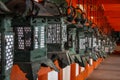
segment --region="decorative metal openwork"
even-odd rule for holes
[[[47,31],[46,36],[47,48],[48,52],[55,51],[61,51],[62,49],[62,27],[61,18],[56,18],[50,17],[52,18],[47,18],[47,23],[48,23],[46,27],[46,33]]]
[[[67,35],[67,27],[63,22],[61,17],[55,17],[57,18],[53,17],[51,17],[49,18],[48,16],[47,21],[48,23],[46,27],[47,36],[46,34],[47,38],[46,40],[47,44],[47,50],[48,54],[47,52],[48,57],[54,61],[57,59],[59,64],[61,68],[63,68],[70,64],[69,55],[68,55],[69,53],[67,52],[68,48],[67,41],[68,40]]]
[[[15,40],[18,40],[14,42],[17,42],[15,43],[16,45],[15,50],[17,47],[17,50],[29,50],[33,47],[31,47],[32,43],[32,38],[31,40],[32,36],[31,33],[32,35],[31,27],[27,27],[23,26],[24,27],[20,26],[22,27],[16,27],[18,26],[14,27],[14,30],[16,34],[15,33],[15,37],[16,35]]]
[[[6,46],[5,46],[6,60],[6,68],[4,69],[8,70],[12,68],[13,64],[13,53],[14,43],[13,45],[14,41],[14,38],[12,34],[11,35],[9,34],[10,35],[5,35]]]
[[[30,17],[29,19],[23,18],[20,16],[15,19],[13,19],[12,25],[14,29],[15,37],[15,46],[16,44],[15,48],[14,53],[15,51],[15,64],[19,65],[19,66],[24,73],[27,73],[26,76],[29,80],[36,80],[37,76],[37,73],[41,65],[42,64],[43,64],[52,68],[56,70],[57,72],[58,70],[51,60],[47,58],[46,39],[46,19],[44,18],[39,18],[41,17],[34,18]],[[56,31],[55,29],[54,31]],[[14,22],[15,21],[17,22]]]
[[[50,43],[48,44],[53,43],[55,43],[58,44],[56,43],[60,44],[61,42],[61,27],[62,29],[61,24],[55,24],[57,23],[53,24],[49,24],[47,27],[47,43]]]
[[[6,15],[7,16],[1,17],[0,18],[0,31],[1,29],[0,34],[0,80],[9,80],[10,79],[10,75],[11,69],[13,65],[14,53],[14,36],[11,25],[11,18]]]
[[[81,36],[81,40],[80,38],[79,43],[80,49],[85,49],[85,45],[86,41],[84,37],[85,36]]]

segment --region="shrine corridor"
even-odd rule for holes
[[[98,68],[94,70],[92,74],[86,79],[89,80],[120,80],[120,55],[111,55],[101,63]]]

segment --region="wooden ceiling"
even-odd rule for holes
[[[98,15],[97,18],[102,17],[100,18],[104,17],[107,19],[104,20],[100,19],[102,20],[100,20],[102,24],[105,20],[106,21],[106,25],[104,22],[103,27],[104,25],[107,26],[109,27],[107,28],[111,27],[116,31],[120,31],[120,0],[84,0],[84,3],[85,5],[89,2],[93,1],[94,3],[94,5],[98,6],[99,4],[99,8],[100,6],[103,10],[103,14],[102,15]],[[72,0],[75,6],[75,2],[77,6],[78,2],[78,1],[82,1],[80,3],[81,5],[83,0]],[[98,10],[100,14],[101,13],[102,13],[100,9]],[[69,1],[71,0],[66,0]]]
[[[104,12],[105,17],[106,16],[108,21],[111,26],[112,27],[113,27],[115,31],[120,31],[120,0],[100,0],[97,2],[103,4]]]

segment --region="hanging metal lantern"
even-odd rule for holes
[[[109,42],[109,37],[107,35],[105,46],[105,51],[108,55],[110,51],[109,50],[109,45],[110,47]]]
[[[114,50],[117,44],[116,43],[116,39],[112,36],[111,35],[110,42],[110,52],[112,53]]]
[[[92,48],[93,44],[92,41],[93,43],[93,36],[92,38],[93,34],[93,29],[89,26],[91,26],[91,21],[88,21],[87,19],[87,21],[83,27],[84,29],[84,33],[86,42],[85,47],[85,55],[86,55],[88,59],[87,58],[88,63],[91,57],[92,59],[92,50],[93,46]]]
[[[106,58],[107,56],[105,52],[105,41],[106,43],[104,35],[101,42],[101,53],[103,56],[103,58]]]
[[[78,43],[78,53],[80,56],[82,63],[79,64],[84,67],[85,67],[87,63],[88,59],[86,55],[85,57],[86,46],[87,42],[86,44],[86,37],[84,33],[84,29],[85,28],[81,27],[77,29]]]
[[[67,42],[66,44],[67,40],[67,27],[65,23],[63,22],[63,18],[61,17],[48,17],[47,20],[46,33],[47,31],[47,40],[46,38],[47,42],[47,53],[49,54],[47,54],[49,58],[53,60],[53,61],[58,60],[59,64],[60,67],[63,68],[70,64],[71,62],[70,63],[69,52],[67,50],[68,46],[67,48]]]
[[[105,53],[106,55],[108,51],[108,47],[106,47],[107,45],[107,40],[105,34],[104,37],[102,44],[103,42],[102,50],[104,51],[104,55],[105,57]]]
[[[55,14],[51,14],[52,12],[57,13],[59,13],[58,10],[53,10],[47,10],[50,9],[50,6],[55,7],[54,5],[50,3],[45,3],[45,5],[43,5],[40,3],[35,2],[35,6],[39,9],[36,11],[32,11],[36,13],[36,15],[32,16],[27,16],[23,18],[22,16],[18,16],[12,20],[12,25],[14,29],[15,35],[15,63],[21,68],[24,73],[27,73],[26,76],[29,80],[36,80],[37,76],[37,73],[41,65],[44,66],[44,65],[54,69],[54,70],[59,71],[55,65],[53,63],[51,59],[53,58],[49,57],[48,59],[47,55],[49,54],[48,51],[49,51],[51,47],[49,47],[48,42],[49,42],[57,43],[56,47],[60,46],[58,44],[62,41],[60,41],[61,36],[59,34],[61,30],[61,23],[56,23],[59,22],[59,18],[52,19],[50,16],[57,15]],[[48,36],[51,36],[51,32],[52,34],[53,32],[52,39]],[[58,12],[54,12],[55,11],[57,11]],[[55,23],[52,22],[56,21],[55,22]],[[49,41],[47,40],[48,38],[49,40]],[[53,48],[52,48],[53,50],[55,49]],[[55,33],[56,31],[56,35]],[[44,15],[41,15],[42,14]],[[56,42],[57,41],[59,42]]]
[[[2,14],[0,12],[0,80],[10,80],[10,77],[11,69],[13,65],[14,50],[14,34],[12,30],[11,23],[11,18],[12,20],[11,15],[5,14],[6,13]]]
[[[36,80],[37,76],[37,73],[40,68],[41,64],[43,64],[52,68],[57,71],[58,71],[58,70],[51,60],[47,58],[47,45],[45,44],[46,42],[46,18],[44,17],[42,18],[38,16],[39,17],[34,17],[34,18],[32,17],[28,18],[28,19],[20,17],[16,17],[14,20],[13,18],[12,25],[14,29],[15,35],[15,64],[19,65],[19,66],[22,70],[23,72],[27,73],[26,76],[29,80]]]
[[[113,51],[113,47],[112,43],[113,43],[111,39],[110,41],[110,46],[109,44],[110,53],[114,52]]]
[[[101,50],[100,52],[101,48],[101,40],[99,32],[98,33],[98,28],[94,27],[91,29],[93,30],[92,39],[92,57],[95,62],[98,58],[102,57],[101,56]],[[95,26],[96,26],[96,25],[95,24]]]
[[[78,27],[76,25],[72,24],[70,25],[68,25],[67,28],[67,39],[68,41],[67,42],[68,46],[69,50],[68,48],[69,51],[71,62],[75,62],[79,64],[81,66],[82,61],[81,60],[79,53],[79,44],[78,31],[77,32]]]
[[[97,47],[98,49],[97,42],[97,34],[95,29],[93,28],[92,27],[88,34],[89,38],[88,36],[89,42],[89,46],[91,55],[90,53],[90,55],[95,62],[98,58],[99,58],[98,53]],[[90,35],[90,33],[91,33],[91,34]]]

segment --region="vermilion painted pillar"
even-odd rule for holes
[[[38,80],[48,80],[48,73],[52,70],[48,67],[41,67],[38,73]]]
[[[18,65],[14,65],[12,68],[11,73],[10,80],[28,80],[25,76],[26,74],[21,71]]]

